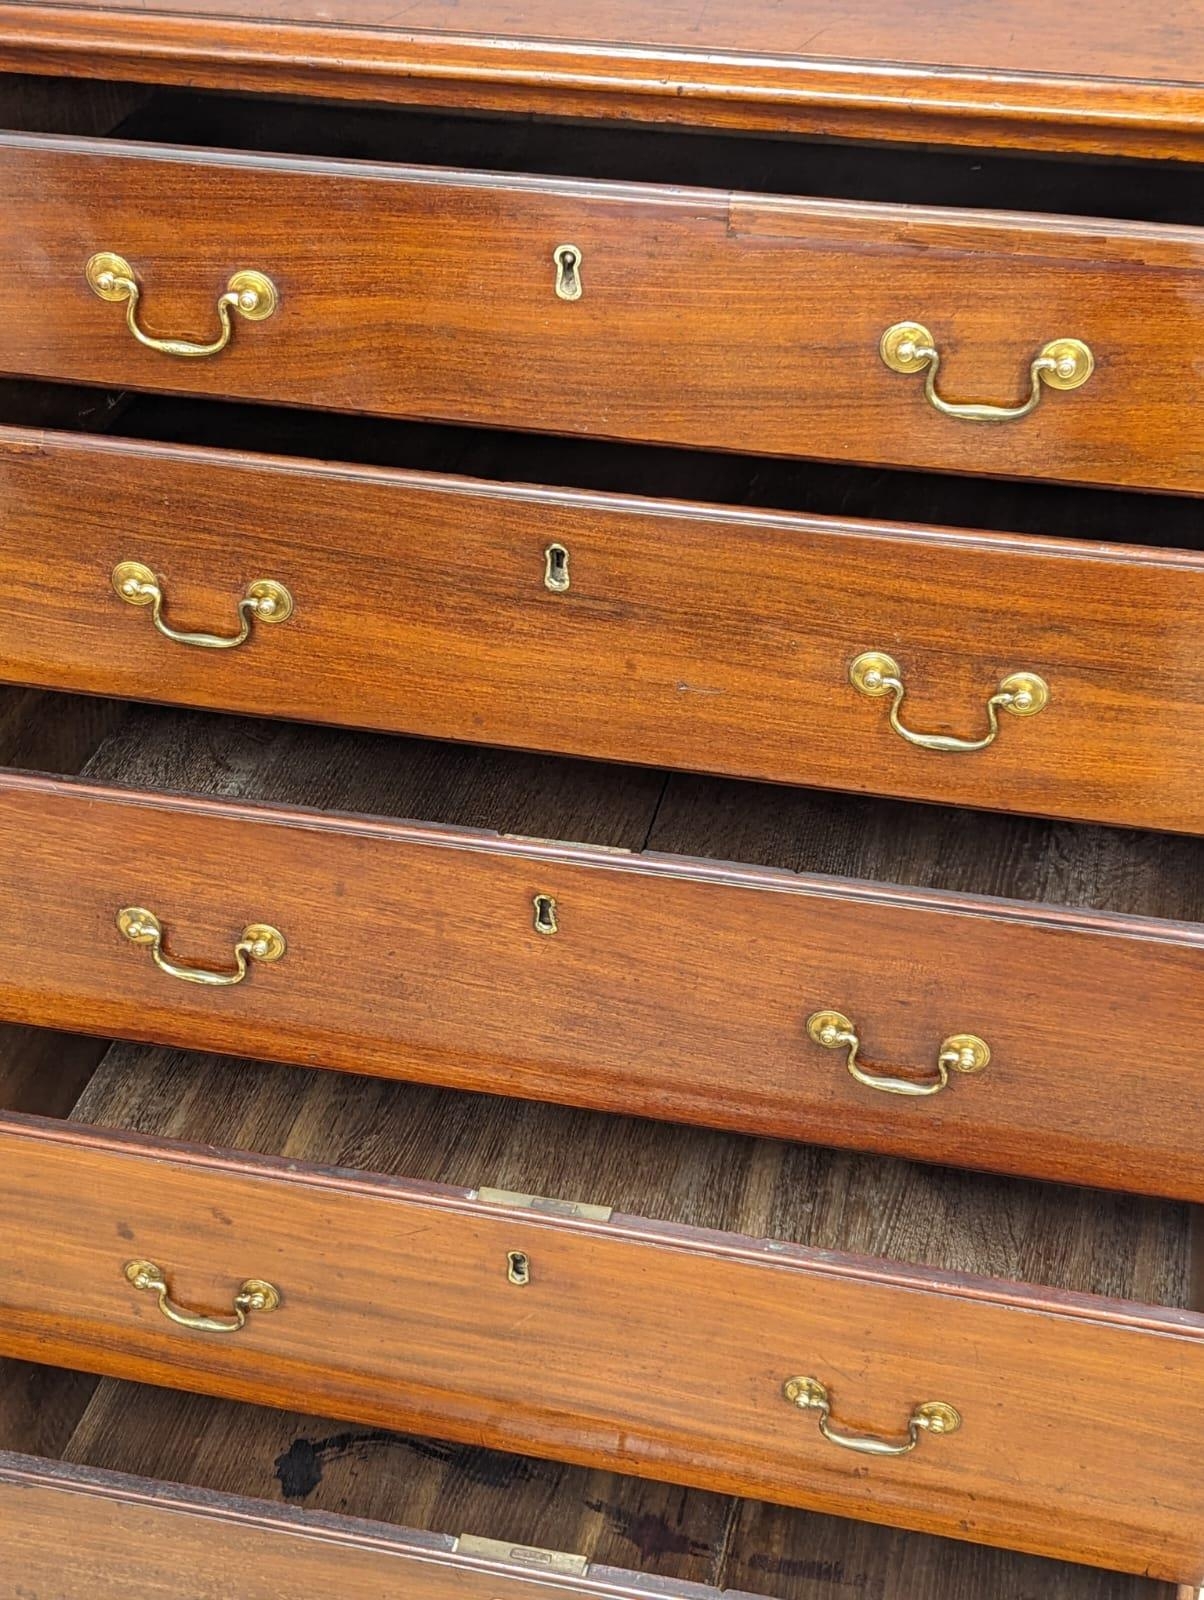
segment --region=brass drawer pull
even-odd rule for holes
[[[287,620],[294,608],[291,594],[283,585],[272,579],[256,579],[249,583],[236,608],[242,626],[237,634],[225,635],[178,631],[163,620],[164,597],[161,583],[150,568],[136,561],[122,561],[114,568],[111,577],[113,588],[121,599],[134,606],[152,606],[152,624],[165,638],[180,644],[211,650],[225,650],[238,647],[248,640],[254,620],[273,625]]]
[[[163,930],[159,919],[150,911],[137,907],[126,907],[119,911],[116,924],[123,936],[135,944],[149,946],[155,965],[167,975],[187,982],[214,987],[226,987],[241,983],[247,975],[249,962],[273,963],[282,959],[286,952],[286,941],[278,930],[268,925],[256,924],[246,927],[234,948],[236,967],[235,972],[216,972],[202,968],[184,967],[170,960],[163,952]]]
[[[976,422],[995,423],[1017,420],[1030,414],[1038,405],[1045,385],[1058,390],[1074,390],[1086,383],[1094,371],[1094,356],[1089,347],[1078,339],[1065,337],[1046,342],[1030,363],[1030,394],[1024,402],[1010,407],[987,404],[950,403],[938,396],[935,385],[940,364],[940,355],[927,328],[917,322],[902,322],[891,326],[881,335],[880,348],[881,359],[892,371],[908,375],[926,371],[924,396],[936,410],[952,418]]]
[[[251,270],[238,271],[229,279],[226,290],[216,301],[220,330],[216,339],[208,343],[156,338],[146,333],[138,326],[137,315],[141,291],[130,263],[118,254],[106,251],[94,254],[85,265],[85,277],[89,286],[102,300],[126,304],[126,325],[136,340],[147,348],[176,357],[197,358],[218,354],[229,344],[232,332],[231,311],[250,321],[262,321],[272,316],[279,303],[279,295],[272,281],[261,273]]]
[[[1001,680],[996,691],[987,701],[988,731],[979,739],[965,739],[947,735],[922,733],[906,728],[900,720],[900,711],[906,692],[898,663],[885,652],[871,650],[861,654],[851,662],[848,671],[849,681],[861,693],[872,698],[892,696],[889,714],[890,727],[904,740],[917,747],[938,752],[964,753],[982,750],[994,743],[999,733],[998,710],[1003,709],[1016,717],[1036,716],[1048,703],[1051,694],[1047,683],[1036,673],[1025,671],[1012,673]]]
[[[156,1294],[160,1311],[172,1322],[190,1330],[211,1333],[234,1333],[244,1328],[250,1311],[269,1312],[278,1308],[281,1299],[278,1290],[266,1280],[250,1279],[244,1281],[234,1298],[234,1311],[230,1317],[217,1317],[185,1310],[172,1301],[165,1275],[156,1264],[143,1260],[133,1260],[126,1264],[123,1274],[134,1288]]]
[[[815,1012],[807,1021],[808,1034],[814,1042],[828,1049],[846,1048],[848,1052],[846,1064],[851,1076],[859,1083],[869,1088],[911,1097],[927,1097],[938,1093],[948,1086],[950,1069],[966,1074],[982,1072],[991,1060],[990,1047],[978,1035],[956,1034],[945,1039],[940,1046],[936,1067],[937,1076],[932,1082],[918,1082],[867,1071],[859,1061],[860,1039],[850,1019],[835,1010]]]
[[[956,1408],[946,1402],[933,1401],[916,1404],[908,1418],[906,1439],[893,1441],[875,1436],[845,1433],[831,1426],[831,1396],[826,1386],[815,1377],[794,1377],[783,1385],[784,1398],[801,1409],[819,1412],[819,1431],[831,1444],[860,1453],[878,1456],[903,1456],[915,1449],[922,1431],[936,1435],[953,1433],[962,1426],[962,1418]]]

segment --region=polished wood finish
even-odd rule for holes
[[[841,6],[804,0],[790,6],[742,7],[730,0],[704,9],[621,0],[589,9],[542,0],[521,14],[493,0],[458,5],[451,15],[434,0],[408,7],[403,17],[384,0],[355,0],[333,18],[328,8],[257,0],[177,0],[121,11],[100,0],[11,0],[0,6],[0,64],[20,70],[355,98],[906,140],[1203,159],[1204,71],[1199,0],[1162,12],[1092,0],[1084,7],[1012,4],[1004,17],[943,2],[918,14],[902,0]]]
[[[225,1560],[225,1582],[236,1566],[222,1530],[232,1520],[255,1515],[261,1536],[250,1573],[269,1565],[283,1533],[340,1524],[359,1544],[383,1535],[396,1545],[417,1527],[423,1549],[438,1548],[433,1535],[479,1534],[516,1545],[578,1553],[590,1562],[586,1592],[604,1576],[643,1579],[677,1600],[698,1594],[689,1584],[792,1600],[830,1600],[842,1587],[883,1600],[1030,1600],[1037,1594],[1056,1594],[1059,1600],[1173,1600],[1170,1588],[1151,1580],[936,1538],[543,1461],[109,1380],[103,1380],[67,1443],[55,1452],[66,1465],[9,1457],[0,1472],[0,1520],[17,1514],[11,1489],[51,1488],[33,1538],[21,1541],[26,1569],[17,1564],[13,1583],[47,1560],[46,1549],[63,1538],[62,1520],[78,1508],[88,1519],[90,1489],[118,1500],[153,1492],[156,1512],[208,1514],[208,1544],[175,1580],[187,1583],[216,1565],[214,1546]],[[72,1526],[69,1542],[82,1591],[55,1589],[62,1600],[93,1600],[95,1582],[111,1583],[125,1560],[99,1561],[108,1541],[80,1537],[82,1519]],[[177,1519],[159,1514],[153,1552],[166,1543]],[[14,1362],[0,1370],[1,1392]],[[65,1383],[75,1375],[51,1372]]]
[[[133,1582],[140,1600],[188,1600],[235,1583],[240,1600],[278,1600],[282,1594],[331,1592],[344,1600],[377,1600],[386,1593],[402,1593],[417,1600],[553,1600],[567,1596],[595,1597],[599,1600],[637,1600],[643,1596],[685,1596],[680,1589],[644,1581],[639,1574],[602,1570],[582,1578],[546,1580],[519,1562],[457,1555],[454,1540],[314,1513],[302,1514],[133,1478],[59,1467],[0,1451],[0,1549],[11,1540],[13,1552],[0,1576],[0,1600],[42,1600],[128,1600]],[[717,1591],[690,1588],[687,1600],[718,1600]]]
[[[0,335],[0,369],[10,373],[331,408],[775,454],[1204,492],[1204,441],[1195,422],[1196,293],[1204,258],[1204,234],[1191,228],[787,198],[217,152],[208,153],[10,134],[0,138],[0,243],[12,265],[8,318]],[[941,416],[924,401],[922,381],[889,372],[877,352],[881,332],[905,316],[926,321],[942,351],[942,384],[947,398],[1013,404],[1027,392],[1029,363],[1048,339],[1070,333],[1093,346],[1099,367],[1084,389],[1047,394],[1023,422],[983,428]],[[84,264],[97,249],[119,250],[142,277],[144,322],[159,335],[212,336],[215,300],[235,267],[255,266],[278,284],[282,305],[268,322],[241,325],[220,358],[186,363],[141,347],[128,332],[121,307],[100,301],[84,281]],[[567,239],[581,248],[585,296],[573,304],[555,298],[552,249]]]
[[[654,1595],[670,1600],[718,1600],[719,1589],[592,1564],[581,1578],[542,1579],[528,1567],[454,1554],[450,1541],[378,1524],[235,1499],[113,1474],[54,1466],[28,1457],[0,1453],[0,1538],[13,1544],[0,1584],[3,1600],[55,1595],[56,1600],[129,1600],[131,1567],[137,1566],[138,1594],[149,1600],[194,1600],[201,1583],[220,1588],[237,1581],[240,1600],[272,1600],[319,1585],[349,1600],[372,1600],[397,1590],[421,1600],[543,1600],[576,1596],[631,1600]],[[973,1586],[986,1572],[1006,1582],[989,1590],[993,1600],[1022,1600],[1036,1592],[1056,1592],[1060,1600],[1167,1600],[1171,1591],[1156,1582],[973,1549],[950,1557],[946,1543],[929,1540],[935,1560],[921,1569],[926,1600],[978,1600],[983,1591]],[[918,1574],[914,1563],[898,1582],[876,1553],[887,1542],[884,1530],[810,1516],[788,1527],[801,1540],[797,1547],[742,1551],[751,1592],[801,1600],[828,1600],[830,1580],[859,1569],[815,1551],[815,1528],[839,1530],[846,1535],[842,1556],[859,1555],[863,1570],[882,1570],[881,1600],[914,1600]],[[688,1543],[687,1531],[661,1522],[668,1543]],[[363,1450],[369,1475],[379,1475],[379,1449]],[[1056,1591],[1021,1587],[1044,1579],[1058,1584]],[[654,1538],[659,1525],[645,1516],[643,1527]],[[628,1508],[594,1504],[606,1515]],[[1197,1600],[1194,1585],[1180,1600]],[[725,1583],[723,1595],[744,1594]]]
[[[8,428],[0,430],[0,566],[6,602],[0,618],[0,674],[9,681],[518,746],[956,803],[1204,833],[1204,800],[1194,756],[1204,747],[1204,679],[1189,666],[1204,625],[1204,553],[865,524],[480,483],[462,479]],[[997,745],[976,755],[936,755],[910,747],[889,730],[884,702],[867,700],[847,683],[848,662],[863,649],[888,646],[900,659],[908,689],[907,718],[924,730],[974,737],[985,727],[984,701],[1017,666],[1039,672],[1051,686],[1051,705],[1031,722],[1006,717]],[[236,604],[251,577],[272,574],[288,585],[297,607],[286,626],[256,629],[248,645],[223,655],[173,645],[154,634],[148,612],[121,603],[109,580],[116,562],[135,557],[161,575],[175,626],[234,632]],[[569,550],[570,591],[558,595],[545,588],[545,549],[554,540]]]
[[[1102,911],[1083,911],[891,884],[891,867],[940,884],[957,836],[953,812],[864,818],[769,791],[670,787],[654,772],[608,769],[146,710],[94,758],[90,771],[129,788],[7,774],[0,785],[0,1013],[8,1019],[562,1101],[1112,1186],[1204,1198],[1196,1135],[1203,932],[1197,843],[1089,832],[1072,873],[1073,840],[1050,828],[1029,841],[1001,821],[995,856],[985,818],[964,834],[962,867],[998,884],[999,859],[1015,859],[1019,894],[1087,894],[1085,879],[1100,878]],[[870,1059],[923,1074],[950,1033],[978,1032],[995,1052],[990,1070],[924,1102],[903,1102],[854,1084],[841,1058],[807,1039],[806,1017],[830,1006],[858,1020]],[[163,919],[175,958],[220,969],[245,925],[265,920],[286,933],[287,959],[222,992],[172,981],[119,935],[114,918],[123,905],[147,905]],[[447,821],[425,826],[327,815],[328,811],[414,808]],[[551,939],[533,930],[534,895],[556,897],[560,932]],[[796,851],[816,836],[829,840],[813,871]],[[856,882],[856,838],[881,885]],[[590,839],[577,846],[475,831]],[[30,938],[26,906],[57,938]],[[872,852],[882,830],[913,848]],[[742,854],[779,865],[723,865]],[[371,983],[334,981],[346,971],[370,975]],[[1158,1049],[1141,1019],[1158,1017]],[[194,791],[179,800],[147,786]],[[247,801],[300,800],[290,809]]]
[[[1198,1314],[962,1277],[616,1215],[606,1222],[512,1210],[455,1190],[203,1150],[13,1117],[0,1134],[0,1215],[21,1219],[5,1240],[0,1335],[6,1353],[283,1407],[305,1401],[348,1418],[537,1453],[1178,1580],[1204,1576],[1204,1502],[1199,1477],[1178,1472],[1204,1427],[1204,1319]],[[780,1397],[782,1379],[816,1365],[832,1378],[847,1426],[888,1431],[921,1395],[949,1398],[967,1419],[962,1431],[900,1460],[844,1457]],[[245,1274],[267,1275],[282,1288],[280,1311],[252,1319],[237,1339],[208,1339],[174,1328],[123,1280],[123,1262],[140,1253],[167,1265],[179,1300],[218,1310]],[[533,1279],[519,1290],[505,1278],[507,1251],[526,1252]]]

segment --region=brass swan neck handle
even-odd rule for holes
[[[173,1301],[165,1273],[154,1263],[144,1260],[132,1260],[124,1266],[124,1276],[133,1287],[156,1295],[159,1309],[166,1318],[180,1327],[199,1332],[225,1334],[241,1331],[245,1327],[249,1312],[271,1312],[280,1305],[280,1293],[271,1283],[261,1279],[249,1279],[243,1282],[234,1297],[232,1315],[216,1316],[187,1310]]]
[[[141,289],[133,268],[125,258],[113,252],[103,251],[94,254],[85,265],[85,278],[92,291],[103,300],[126,305],[126,327],[137,342],[149,349],[175,357],[189,359],[210,357],[223,351],[230,342],[232,334],[232,313],[251,322],[262,321],[272,317],[279,304],[279,294],[272,280],[258,271],[242,270],[233,274],[216,303],[220,333],[210,342],[200,342],[151,336],[139,326],[138,317]]]
[[[925,373],[924,395],[928,403],[941,414],[958,420],[983,423],[1003,423],[1023,419],[1037,408],[1045,387],[1066,391],[1081,387],[1091,376],[1095,366],[1093,353],[1087,345],[1076,338],[1062,337],[1046,342],[1031,359],[1029,370],[1030,391],[1026,399],[1015,405],[949,402],[937,393],[936,383],[942,357],[927,326],[909,320],[887,327],[880,340],[880,356],[889,370],[906,375]]]
[[[831,1423],[832,1404],[830,1391],[817,1377],[792,1377],[783,1384],[783,1397],[798,1408],[818,1412],[819,1431],[827,1441],[837,1446],[857,1453],[882,1457],[896,1457],[910,1454],[916,1447],[923,1432],[937,1435],[954,1433],[962,1426],[962,1417],[955,1407],[944,1401],[921,1402],[913,1407],[908,1417],[905,1436],[897,1441],[879,1436],[853,1433],[838,1428]]]
[[[1016,717],[1029,717],[1040,713],[1050,701],[1049,685],[1034,671],[1018,671],[1003,677],[986,703],[987,731],[978,738],[965,738],[949,735],[919,732],[904,725],[900,717],[906,691],[900,667],[894,658],[882,651],[871,650],[862,653],[851,662],[848,671],[849,681],[860,693],[870,698],[890,696],[889,725],[897,735],[913,746],[942,753],[972,753],[986,749],[996,741],[1000,732],[999,712],[1004,711]]]

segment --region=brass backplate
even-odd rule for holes
[[[135,944],[152,944],[161,937],[162,928],[158,918],[147,909],[136,907],[127,907],[120,910],[116,919],[118,928],[122,935]]]
[[[129,560],[120,562],[112,569],[111,580],[114,590],[121,599],[132,605],[144,606],[153,604],[158,584],[154,572],[144,564],[136,561]]]
[[[286,953],[286,942],[279,930],[270,925],[262,924],[248,925],[243,931],[242,941],[247,947],[247,953],[254,960],[265,963],[273,963],[282,959]]]
[[[85,276],[90,288],[101,298],[110,302],[123,302],[131,297],[127,287],[117,280],[135,281],[133,269],[128,261],[116,253],[103,251],[93,255],[86,264]]]
[[[807,1019],[807,1030],[812,1041],[827,1048],[838,1048],[847,1043],[847,1039],[840,1039],[833,1037],[834,1033],[852,1035],[856,1031],[849,1018],[833,1010],[816,1012]]]
[[[1033,672],[1021,671],[1005,677],[999,684],[999,692],[1013,697],[1003,708],[1011,714],[1017,716],[1031,716],[1040,712],[1048,704],[1050,693],[1048,685],[1043,678]]]
[[[921,1427],[933,1434],[948,1434],[956,1431],[962,1426],[962,1417],[955,1407],[945,1402],[925,1402],[915,1407],[913,1419],[917,1426]]]
[[[284,585],[272,579],[254,579],[246,588],[246,598],[256,603],[256,619],[262,623],[273,624],[285,621],[292,614],[294,603],[291,593]]]
[[[951,1036],[943,1041],[941,1048],[941,1057],[954,1057],[951,1063],[957,1071],[967,1074],[974,1074],[984,1070],[991,1060],[991,1051],[985,1041],[977,1036],[965,1034]]]
[[[783,1396],[787,1401],[804,1409],[823,1409],[829,1404],[829,1395],[826,1386],[815,1377],[793,1377],[783,1384]]]
[[[924,370],[930,363],[930,356],[916,354],[919,350],[933,348],[932,334],[925,326],[916,322],[900,322],[886,329],[880,341],[880,352],[883,362],[895,373],[909,374]]]
[[[248,269],[236,272],[228,281],[227,292],[238,296],[238,312],[247,320],[256,321],[265,320],[273,315],[279,304],[279,294],[272,280],[258,271]]]
[[[881,697],[891,693],[885,679],[899,679],[900,669],[895,659],[880,651],[867,651],[855,658],[850,665],[848,674],[850,683],[862,693],[871,697]]]
[[[1074,390],[1086,383],[1093,373],[1095,365],[1094,355],[1086,344],[1075,338],[1066,337],[1050,341],[1044,345],[1040,353],[1041,357],[1054,363],[1053,368],[1042,370],[1041,379],[1050,387],[1062,391]]]

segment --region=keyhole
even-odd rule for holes
[[[545,587],[552,592],[566,592],[570,589],[569,562],[569,554],[566,548],[558,543],[552,543],[545,549]]]
[[[530,1263],[529,1258],[525,1252],[512,1250],[508,1252],[507,1259],[508,1263],[507,1272],[508,1281],[517,1286],[524,1286],[530,1284]]]
[[[553,254],[556,270],[555,291],[558,297],[567,301],[576,301],[582,297],[583,289],[581,274],[581,251],[573,244],[561,244],[554,249]]]
[[[537,933],[547,936],[557,934],[558,926],[555,898],[547,895],[539,894],[534,897],[534,928]]]

